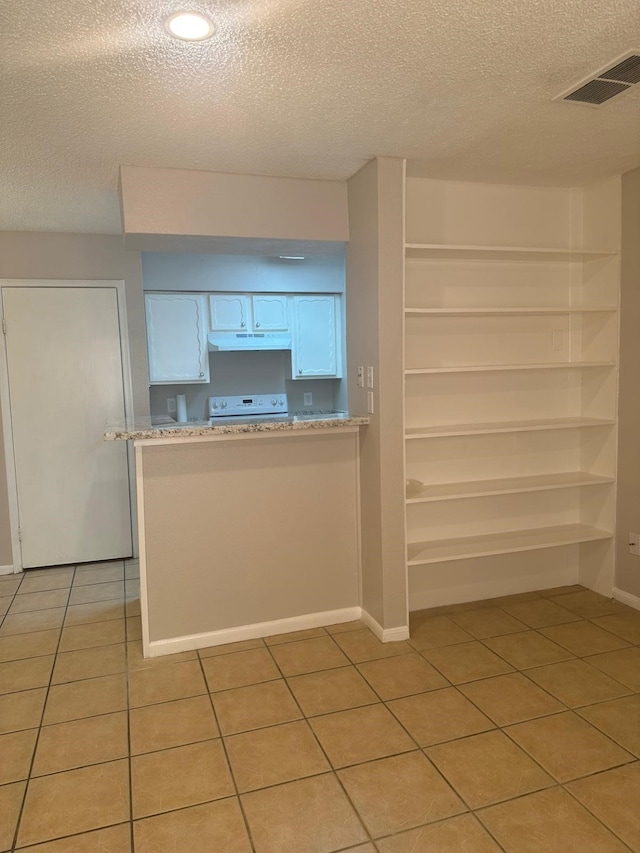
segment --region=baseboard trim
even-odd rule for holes
[[[409,626],[402,626],[389,629],[384,629],[368,612],[363,609],[361,617],[364,622],[381,642],[391,642],[405,640],[409,638]]]
[[[614,599],[631,607],[637,610],[640,610],[640,597],[614,587],[612,595]]]
[[[362,609],[358,606],[343,609],[313,613],[272,621],[247,625],[149,642],[143,651],[145,657],[154,657],[202,648],[297,631],[358,620],[362,615]]]
[[[13,565],[6,565],[4,566],[0,566],[0,575],[5,575],[12,574],[16,573]]]

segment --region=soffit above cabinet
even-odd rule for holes
[[[120,191],[125,242],[128,248],[166,250],[167,242],[177,238],[184,251],[223,251],[227,253],[267,253],[267,249],[276,254],[300,253],[302,244],[309,248],[328,243],[333,254],[348,238],[348,215],[346,182],[337,181],[281,178],[196,171],[122,166],[120,172]],[[155,245],[149,245],[148,238],[155,238]]]

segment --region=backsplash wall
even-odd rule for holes
[[[290,413],[305,411],[333,411],[336,407],[335,397],[340,380],[331,379],[291,380],[291,355],[289,351],[258,351],[254,352],[218,352],[209,354],[211,382],[207,384],[179,385],[154,385],[150,387],[150,405],[152,417],[167,416],[167,399],[182,393],[186,395],[188,416],[190,420],[201,420],[207,416],[207,397],[246,394],[287,393]],[[304,405],[304,392],[310,392],[313,396],[312,405]]]
[[[310,292],[345,293],[345,269],[343,256],[310,258],[300,261],[292,261],[254,256],[210,255],[183,253],[142,253],[142,261],[144,289],[148,291],[220,291],[305,293]]]

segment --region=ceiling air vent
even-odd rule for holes
[[[628,51],[595,73],[591,74],[553,99],[586,104],[592,106],[598,106],[630,88],[640,82],[640,51]]]

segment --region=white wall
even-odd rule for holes
[[[629,554],[627,533],[640,531],[640,266],[640,168],[622,175],[621,306],[620,337],[619,422],[617,514],[616,533],[616,571],[615,584],[617,588],[640,598],[640,557]]]
[[[143,472],[143,508],[146,560],[141,566],[148,596],[151,641],[160,641],[285,619],[358,606],[357,463],[357,431],[324,430],[257,437],[246,437],[167,445],[156,444],[136,449]],[[189,647],[220,641],[214,637],[206,637]]]
[[[123,228],[128,244],[135,248],[148,248],[145,237],[166,239],[168,235],[223,241],[230,245],[239,240],[264,241],[317,241],[327,243],[348,241],[347,189],[344,181],[318,180],[216,173],[211,172],[123,166],[120,175],[120,188]]]
[[[227,291],[321,293],[343,293],[345,286],[344,253],[324,258],[307,258],[303,261],[290,261],[273,258],[246,255],[198,254],[171,252],[143,252],[142,259],[144,289],[154,291]]]
[[[149,411],[145,324],[140,257],[139,253],[125,250],[118,236],[31,232],[0,232],[0,279],[55,279],[86,280],[97,279],[125,281],[127,314],[135,415],[145,416]],[[4,470],[4,453],[0,465],[0,565],[12,564],[9,518],[6,502],[6,474]],[[45,415],[53,417],[56,413],[43,413],[43,424]]]
[[[198,420],[208,416],[206,412],[208,397],[244,394],[252,395],[276,393],[287,393],[290,413],[305,411],[323,412],[332,411],[338,407],[338,389],[342,380],[331,379],[287,380],[291,375],[291,351],[259,351],[255,352],[217,352],[209,354],[211,382],[205,384],[181,385],[155,385],[150,387],[151,416],[167,416],[167,398],[174,398],[177,393],[186,394],[188,418]],[[312,393],[312,405],[304,405],[304,393]]]

